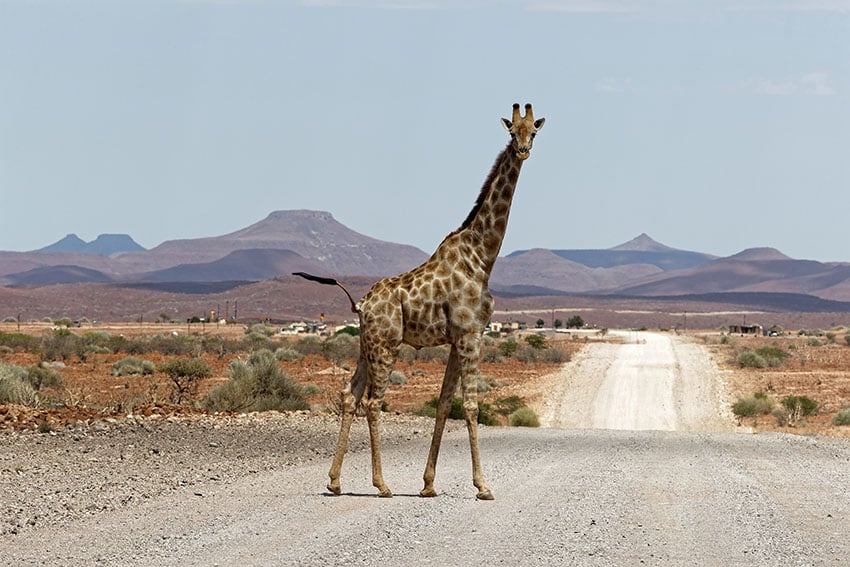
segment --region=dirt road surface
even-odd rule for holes
[[[438,498],[418,498],[430,432],[426,421],[405,418],[387,420],[384,468],[394,499],[377,499],[370,483],[365,425],[358,420],[343,473],[343,497],[330,497],[323,489],[335,434],[332,420],[297,416],[245,417],[228,424],[136,421],[135,425],[109,424],[99,431],[63,432],[57,435],[10,434],[0,449],[0,502],[8,530],[0,537],[0,557],[10,565],[810,565],[845,565],[850,553],[850,445],[845,440],[770,434],[735,434],[721,410],[722,386],[716,383],[716,371],[698,345],[661,335],[641,334],[616,345],[585,351],[552,380],[561,402],[549,405],[546,419],[562,428],[483,428],[481,446],[485,474],[497,500],[475,501],[465,431],[456,424],[444,439],[437,475]]]
[[[582,350],[571,364],[566,365],[546,382],[553,388],[540,412],[542,425],[549,427],[636,430],[692,431],[732,431],[733,421],[725,395],[721,374],[705,349],[686,338],[667,334],[644,332],[612,331],[612,335],[623,342],[592,343]]]

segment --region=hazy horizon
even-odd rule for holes
[[[514,102],[532,102],[536,115],[547,119],[523,168],[503,249],[607,249],[644,233],[671,247],[725,256],[753,247],[772,247],[801,260],[846,261],[846,213],[850,206],[850,0],[736,0],[666,2],[661,0],[412,0],[126,0],[6,0],[0,4],[0,135],[0,250],[25,251],[43,247],[72,232],[88,242],[101,233],[128,234],[147,249],[169,240],[227,234],[258,221],[274,210],[307,209],[328,211],[352,230],[386,241],[413,245],[429,253],[465,219],[491,166],[509,139],[499,123]]]

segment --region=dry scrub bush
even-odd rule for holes
[[[200,381],[213,375],[212,369],[206,362],[199,358],[193,358],[191,359],[175,359],[167,361],[159,366],[158,370],[166,374],[172,382],[173,394],[173,402],[180,405],[187,397],[196,395]]]
[[[303,359],[304,355],[297,351],[291,348],[287,347],[281,347],[275,350],[275,358],[280,361],[294,362]]]
[[[522,407],[511,414],[509,420],[509,425],[517,427],[539,427],[540,425],[539,419],[535,412],[530,408],[526,407]]]
[[[38,395],[35,389],[29,381],[27,371],[23,368],[14,364],[0,363],[0,403],[8,403],[32,406],[38,405]]]
[[[775,402],[764,393],[760,392],[748,398],[739,398],[737,402],[733,404],[732,411],[739,419],[745,417],[754,417],[771,413],[775,406]]]
[[[261,350],[252,354],[247,362],[239,360],[232,360],[228,371],[230,379],[212,390],[205,399],[204,404],[207,410],[215,412],[221,411],[242,412],[276,410],[281,411],[307,409],[308,405],[305,398],[304,389],[280,368],[273,353],[267,350]]]
[[[135,357],[126,357],[112,364],[110,372],[111,376],[144,375],[151,375],[156,371],[156,367],[153,362]]]
[[[850,407],[841,410],[833,417],[832,424],[836,426],[845,426],[850,425]]]

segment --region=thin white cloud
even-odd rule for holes
[[[770,96],[786,96],[799,95],[830,96],[838,94],[833,81],[829,74],[821,71],[804,74],[798,77],[777,80],[758,77],[744,82],[744,89],[755,94]]]
[[[598,92],[608,94],[631,92],[634,90],[633,84],[631,78],[608,77],[598,81],[595,85],[595,90]]]
[[[731,12],[763,12],[798,11],[850,13],[850,0],[712,0],[707,2],[702,0],[528,0],[526,4],[528,9],[538,11],[611,14],[636,14],[680,18],[689,16],[694,17],[703,17]]]
[[[527,5],[528,9],[533,11],[564,12],[586,14],[599,13],[620,14],[637,13],[642,11],[646,8],[646,4],[642,2],[633,2],[602,0],[530,0]]]
[[[850,13],[850,0],[751,0],[747,1],[730,3],[726,10],[735,11],[787,11],[810,12],[829,12]]]

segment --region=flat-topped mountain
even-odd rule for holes
[[[340,223],[328,212],[306,210],[274,211],[264,219],[245,228],[221,236],[167,241],[144,253],[122,255],[119,260],[137,273],[156,271],[175,266],[214,262],[237,250],[257,250],[262,249],[289,250],[306,259],[314,260],[324,267],[326,273],[336,275],[392,275],[409,270],[425,260],[429,256],[416,247],[382,241],[353,231]]]
[[[413,246],[382,241],[353,231],[324,211],[296,210],[276,211],[254,224],[224,235],[167,241],[152,249],[118,253],[112,244],[132,243],[127,235],[102,235],[89,244],[72,235],[35,253],[0,252],[0,286],[30,287],[101,282],[105,285],[132,285],[152,291],[168,289],[180,293],[193,293],[251,282],[263,281],[300,271],[335,277],[344,281],[374,282],[380,277],[402,273],[422,263],[429,255]],[[629,241],[607,249],[537,249],[517,251],[497,259],[489,283],[494,293],[517,297],[574,294],[606,296],[652,297],[730,294],[784,293],[786,297],[814,297],[837,301],[850,301],[850,264],[795,260],[772,248],[752,248],[724,259],[698,252],[677,249],[658,242],[644,233]],[[292,288],[305,293],[315,293],[315,285]]]

